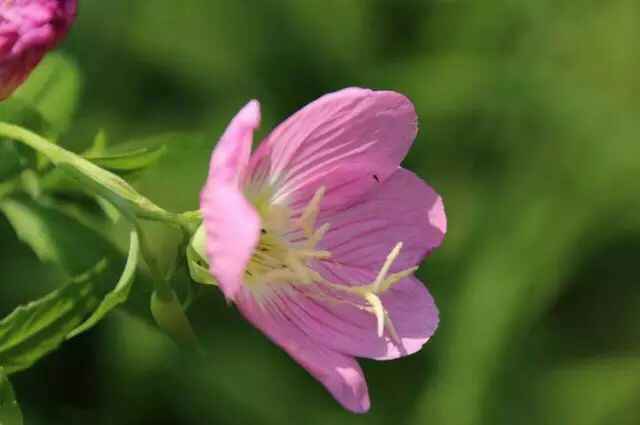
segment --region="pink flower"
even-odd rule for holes
[[[423,258],[442,242],[446,229],[446,218],[441,198],[417,176],[399,166],[417,133],[417,117],[411,101],[395,92],[350,88],[326,95],[306,106],[272,131],[255,152],[251,154],[253,132],[261,121],[258,101],[249,102],[230,123],[212,155],[209,177],[200,197],[209,267],[225,296],[234,302],[244,317],[286,351],[326,387],[345,408],[357,412],[368,411],[370,404],[366,381],[355,357],[385,360],[413,354],[427,342],[438,325],[438,311],[425,286],[412,275]]]
[[[6,99],[24,81],[46,53],[55,47],[68,31],[76,16],[77,0],[0,0],[0,100]]]

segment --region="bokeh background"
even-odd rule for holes
[[[166,138],[170,151],[157,166],[136,178],[135,185],[167,209],[195,209],[211,149],[232,114],[250,98],[261,99],[264,115],[261,135],[298,108],[325,93],[351,85],[398,90],[413,99],[419,114],[421,131],[405,165],[430,182],[444,197],[450,229],[443,247],[426,260],[419,272],[441,307],[441,328],[419,354],[393,362],[363,361],[374,407],[365,417],[347,413],[302,369],[240,318],[215,289],[201,289],[189,313],[206,349],[205,362],[185,353],[152,325],[147,308],[149,290],[142,270],[133,301],[88,333],[70,341],[28,371],[11,376],[28,425],[229,424],[431,424],[435,425],[522,424],[634,425],[640,423],[640,123],[640,4],[633,0],[446,1],[392,0],[134,1],[81,1],[78,22],[60,51],[74,63],[81,80],[69,84],[79,100],[72,121],[58,137],[63,145],[78,150],[86,148],[101,128],[113,143]],[[64,275],[54,264],[43,264],[20,242],[5,219],[0,217],[0,312],[4,313],[59,284]],[[177,236],[154,229],[155,246],[160,255],[172,256]],[[104,248],[100,242],[79,243],[72,237],[74,261]],[[120,230],[105,223],[100,228],[120,250],[127,244]],[[58,225],[66,236],[86,231],[62,220]],[[179,288],[188,283],[184,272],[177,283]],[[54,110],[67,104],[53,98]]]

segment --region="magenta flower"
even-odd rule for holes
[[[423,257],[442,243],[446,228],[446,218],[441,198],[417,176],[399,166],[417,133],[417,117],[411,101],[395,92],[350,88],[324,96],[303,108],[271,132],[255,153],[251,154],[253,131],[259,126],[260,112],[258,101],[249,102],[232,120],[213,153],[208,180],[200,196],[209,268],[227,299],[233,301],[244,316],[318,379],[345,408],[357,412],[368,411],[370,404],[365,377],[354,357],[390,360],[417,352],[429,339],[438,325],[438,310],[424,285],[412,275]]]
[[[46,53],[55,47],[68,31],[75,18],[77,9],[77,0],[0,0],[0,100],[6,99],[24,81]]]

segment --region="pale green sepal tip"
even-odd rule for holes
[[[190,275],[193,280],[198,283],[217,286],[218,284],[214,277],[210,274],[206,255],[206,234],[204,230],[204,226],[201,225],[196,231],[189,244],[187,247],[187,261]]]

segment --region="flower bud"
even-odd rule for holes
[[[24,82],[30,73],[48,51],[54,48],[67,33],[76,16],[77,8],[77,0],[0,0],[0,101],[10,96],[17,87]]]

